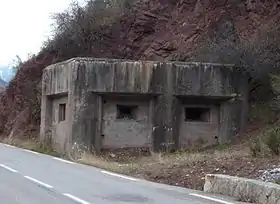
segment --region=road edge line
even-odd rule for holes
[[[31,153],[38,155],[39,155],[39,153],[31,150],[25,149],[23,149],[23,151]]]
[[[67,160],[57,157],[54,157],[52,158],[58,161],[59,161],[70,164],[75,164],[77,163]]]
[[[117,177],[129,180],[134,181],[139,181],[139,179],[131,177],[130,177],[123,175],[111,172],[103,170],[101,172],[105,174]]]
[[[36,183],[45,187],[51,189],[54,187],[50,185],[36,179],[28,176],[24,176],[24,178],[25,178]]]
[[[63,195],[81,204],[90,204],[90,203],[86,201],[72,195],[67,193],[63,193]]]
[[[5,168],[3,169],[9,170],[9,171],[14,173],[18,173],[18,171],[7,166],[3,164],[0,164],[0,167]]]
[[[15,146],[3,143],[1,143],[5,145],[4,146],[12,148],[17,148]]]
[[[207,196],[202,195],[194,193],[190,193],[189,195],[196,197],[202,198],[207,200],[211,200],[212,201],[224,204],[234,204],[234,203],[226,201],[220,199],[214,198]]]

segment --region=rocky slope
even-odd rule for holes
[[[92,45],[91,53],[79,53],[80,56],[107,57],[137,59],[162,60],[187,60],[191,53],[195,50],[210,36],[222,36],[228,33],[233,34],[240,38],[252,38],[259,31],[265,29],[265,25],[272,23],[279,22],[279,1],[227,0],[138,0],[136,4],[107,30],[107,34],[98,42],[93,42]],[[76,56],[71,54],[59,56],[58,54],[59,50],[44,49],[35,57],[24,63],[19,71],[9,85],[5,95],[1,97],[0,106],[0,132],[5,135],[28,136],[37,134],[40,117],[40,81],[43,68],[52,63]]]
[[[257,1],[224,0],[220,1],[210,0],[183,0],[175,1],[153,0],[143,0],[138,2],[131,13],[127,14],[121,21],[120,26],[122,31],[115,44],[117,56],[128,58],[151,59],[157,59],[161,60],[168,59],[175,59],[184,60],[193,49],[197,48],[199,42],[203,42],[207,36],[215,35],[220,36],[234,32],[241,38],[250,38],[259,30],[269,23],[278,22],[279,18],[279,2],[275,1],[263,1],[262,3]]]

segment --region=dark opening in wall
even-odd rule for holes
[[[185,110],[185,121],[192,122],[209,122],[210,120],[210,108],[202,107],[186,107]]]
[[[59,122],[67,120],[66,119],[66,104],[59,104]]]
[[[117,119],[128,119],[132,120],[136,119],[136,114],[137,106],[133,105],[117,105]]]

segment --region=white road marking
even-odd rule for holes
[[[191,196],[193,196],[202,198],[213,201],[224,204],[233,204],[235,203],[225,201],[223,200],[218,199],[202,195],[194,193],[190,193]]]
[[[66,163],[71,164],[75,164],[75,163],[70,161],[59,158],[55,157],[53,157],[53,159]]]
[[[4,168],[12,172],[16,173],[19,172],[5,165],[1,164],[0,163],[0,167]]]
[[[24,176],[25,178],[34,182],[47,188],[54,188],[52,186],[42,182],[33,178],[28,176]]]
[[[101,171],[102,173],[107,174],[113,176],[115,176],[121,178],[127,179],[133,181],[138,181],[138,179],[126,176],[114,173],[106,171]]]
[[[22,149],[25,151],[31,153],[39,155],[38,154],[40,153],[37,152],[25,149]]]
[[[16,148],[14,146],[7,144],[3,144],[7,147]]]
[[[66,196],[71,199],[81,204],[91,204],[89,202],[85,201],[70,194],[66,193],[62,194],[65,196]]]

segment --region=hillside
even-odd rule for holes
[[[90,2],[85,9],[74,5],[73,10],[72,21],[64,18],[62,14],[57,16],[56,20],[57,28],[54,39],[48,41],[40,53],[23,64],[14,79],[10,82],[6,92],[0,102],[0,132],[5,135],[11,134],[18,137],[38,135],[38,127],[40,123],[40,105],[41,87],[40,82],[43,69],[50,64],[77,56],[105,57],[154,60],[183,60],[198,59],[204,61],[233,62],[229,61],[221,61],[212,57],[193,58],[193,53],[198,52],[209,39],[223,39],[225,35],[227,40],[234,35],[233,43],[239,40],[258,40],[258,35],[266,30],[266,26],[280,21],[279,4],[268,1],[245,1],[187,0],[172,1],[162,0],[137,0],[132,4],[128,3],[110,7],[97,5],[100,0],[96,3]],[[69,24],[70,28],[65,26]]]

